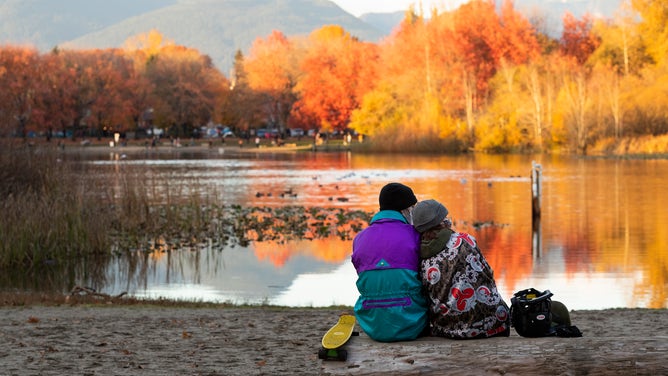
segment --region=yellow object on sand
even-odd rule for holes
[[[322,339],[322,346],[326,349],[335,349],[344,345],[352,335],[355,323],[355,315],[341,315],[338,322],[329,330],[325,334]]]

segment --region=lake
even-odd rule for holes
[[[254,153],[235,153],[221,149],[182,152],[125,154],[119,148],[108,153],[86,158],[81,162],[94,165],[100,176],[112,178],[123,174],[126,168],[146,170],[157,184],[165,184],[171,197],[190,194],[194,182],[216,192],[216,199],[226,205],[332,207],[373,211],[378,209],[378,192],[384,184],[395,180],[411,186],[419,199],[437,199],[447,207],[458,231],[468,232],[476,238],[488,262],[493,268],[499,289],[507,302],[515,291],[530,287],[550,291],[570,309],[597,309],[621,307],[668,308],[668,192],[665,185],[668,174],[668,161],[645,159],[603,159],[540,155],[526,156],[473,155],[457,156],[394,155],[363,155],[346,152]],[[116,259],[109,267],[106,285],[96,287],[105,293],[114,294],[124,291],[136,297],[161,297],[202,301],[301,306],[353,305],[357,297],[355,286],[356,274],[350,262],[351,242],[332,238],[281,243],[261,242],[215,250],[172,252],[148,255],[141,270],[134,268],[123,258]],[[532,218],[532,163],[540,164],[541,177],[540,222],[535,227]]]

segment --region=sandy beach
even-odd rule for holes
[[[362,333],[346,344],[349,356],[346,362],[320,360],[317,355],[321,337],[345,310],[325,309],[255,307],[247,308],[184,308],[143,305],[96,305],[0,307],[0,374],[5,375],[379,375],[651,375],[668,375],[668,310],[626,309],[595,311],[572,311],[571,320],[585,335],[581,338],[522,338],[513,331],[511,337],[466,341],[456,341],[439,338],[423,338],[412,342],[386,343],[374,342]]]

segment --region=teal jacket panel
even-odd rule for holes
[[[427,314],[427,303],[422,291],[421,283],[418,278],[417,272],[405,269],[383,269],[365,271],[358,276],[357,287],[360,293],[354,309],[357,320],[361,328],[368,336],[377,341],[386,342],[412,340],[418,337],[423,331],[428,323]]]

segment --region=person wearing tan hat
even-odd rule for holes
[[[413,210],[413,225],[421,235],[420,248],[420,275],[429,303],[429,318],[431,335],[457,339],[487,338],[497,336],[508,336],[510,332],[510,321],[509,308],[498,292],[491,267],[486,261],[473,236],[455,231],[447,217],[448,209],[436,200],[426,200],[417,203]]]
[[[412,210],[417,200],[411,188],[400,183],[389,183],[382,188],[379,197],[380,211],[370,220],[370,225],[359,233],[353,241],[353,250],[351,259],[358,276],[356,284],[360,294],[354,308],[355,314],[361,329],[372,339],[383,342],[389,342],[415,339],[423,333],[427,327],[427,305],[418,273],[419,259],[419,235],[411,224]]]

